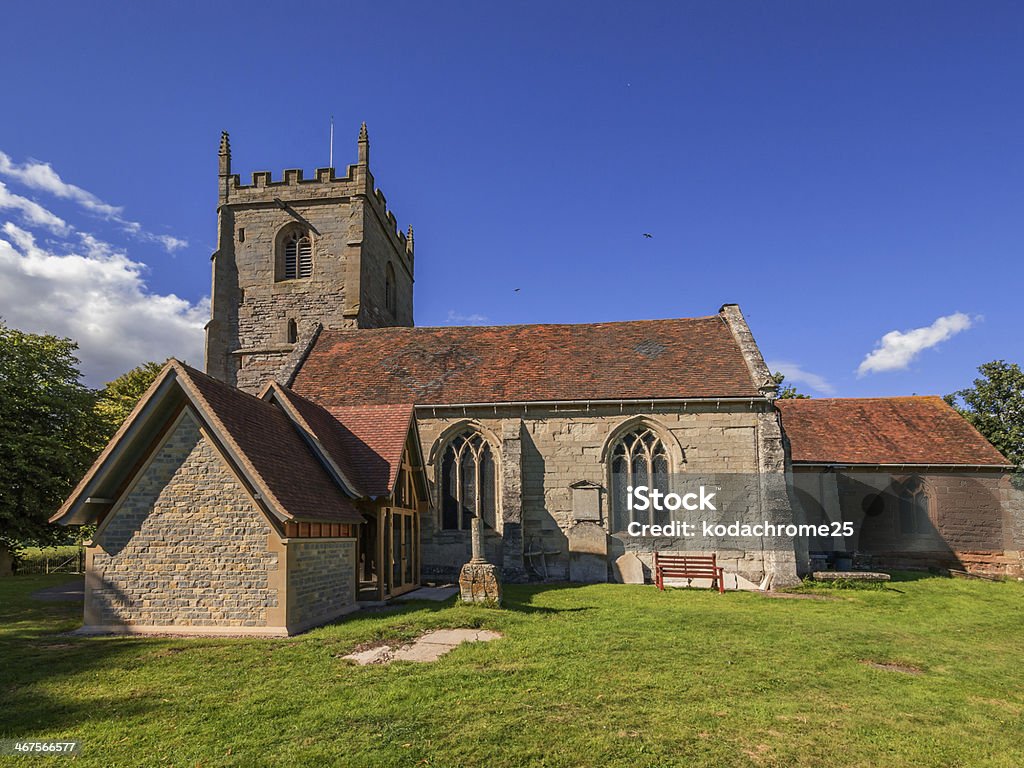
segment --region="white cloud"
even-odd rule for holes
[[[454,310],[449,310],[446,321],[448,324],[463,325],[480,325],[488,322],[488,317],[480,314],[474,314],[464,315],[459,313]]]
[[[170,253],[188,246],[187,241],[173,236],[156,234],[146,231],[140,223],[124,219],[123,208],[106,203],[90,192],[82,188],[64,181],[48,163],[30,160],[24,163],[16,163],[5,153],[0,150],[0,174],[12,179],[29,188],[50,194],[59,198],[71,200],[90,212],[119,225],[127,233],[142,241],[158,243]],[[27,203],[36,204],[25,198],[19,198]]]
[[[4,183],[0,181],[0,210],[15,210],[19,212],[26,224],[44,227],[57,234],[66,235],[70,230],[69,225],[61,218],[28,198],[10,192]]]
[[[107,218],[119,218],[123,212],[122,208],[106,204],[91,193],[75,185],[63,181],[48,163],[32,161],[21,164],[14,163],[6,153],[0,152],[0,174],[13,178],[30,188],[46,192],[58,197],[73,200],[85,208]]]
[[[903,332],[893,331],[886,333],[878,343],[875,349],[866,356],[857,369],[858,376],[863,376],[869,373],[905,369],[921,352],[934,346],[971,327],[973,322],[971,317],[963,313],[957,313],[937,318],[931,325]]]
[[[184,239],[178,238],[168,235],[157,235],[146,232],[146,239],[150,239],[162,245],[168,252],[172,252],[184,248],[188,246],[188,241]]]
[[[835,387],[820,375],[802,369],[798,364],[782,361],[771,361],[766,364],[772,372],[781,372],[785,378],[785,384],[802,384],[819,394],[826,395],[835,395]]]
[[[24,331],[64,335],[78,342],[83,371],[89,384],[96,385],[111,379],[143,362],[175,356],[201,366],[203,357],[203,327],[210,314],[207,298],[195,304],[172,294],[164,295],[149,292],[143,276],[146,266],[129,258],[124,252],[88,234],[79,233],[79,244],[62,254],[40,247],[31,233],[7,221],[0,229],[0,312],[7,323]]]

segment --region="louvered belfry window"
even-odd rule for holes
[[[293,231],[288,237],[285,243],[284,254],[284,279],[297,279],[308,278],[312,276],[313,268],[312,245],[309,236],[298,231]]]

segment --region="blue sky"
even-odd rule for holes
[[[369,123],[374,173],[402,227],[416,227],[416,324],[584,322],[713,314],[723,302],[740,302],[766,357],[810,393],[852,396],[948,392],[971,383],[978,364],[998,357],[1021,362],[1022,192],[1024,179],[1024,7],[1014,3],[863,2],[597,3],[370,3],[122,4],[21,3],[5,8],[4,93],[0,143],[0,315],[15,326],[77,337],[88,379],[95,384],[144,359],[176,354],[199,364],[215,230],[216,154],[220,130],[230,130],[236,173],[327,165],[329,118],[336,120],[335,165],[354,162],[359,122]]]

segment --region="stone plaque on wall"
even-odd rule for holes
[[[572,492],[572,502],[573,520],[578,521],[584,521],[601,522],[602,518],[601,509],[601,486],[589,481],[580,481],[570,485]]]

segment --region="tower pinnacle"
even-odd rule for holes
[[[358,164],[362,166],[368,166],[369,162],[369,143],[367,127],[365,122],[363,122],[360,131],[358,139]]]
[[[219,162],[219,172],[221,176],[226,176],[231,174],[231,155],[229,134],[226,130],[221,132],[220,145],[218,154]]]

